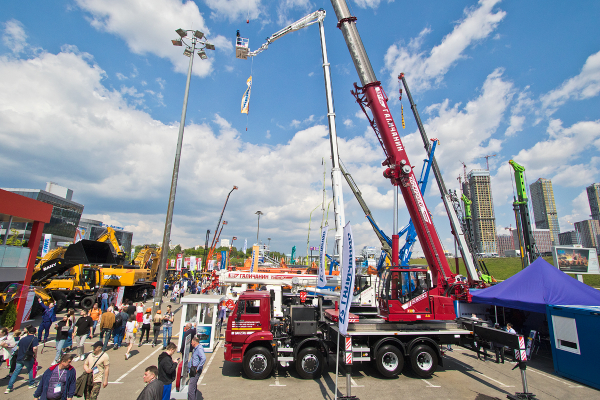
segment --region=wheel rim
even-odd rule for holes
[[[254,373],[259,374],[265,371],[267,367],[267,358],[262,354],[255,354],[250,358],[249,362],[249,366],[250,370]]]
[[[319,361],[315,354],[308,354],[303,357],[303,358],[301,362],[302,367],[303,368],[301,369],[307,373],[313,373],[317,371],[319,365]]]
[[[416,362],[419,368],[422,370],[426,371],[432,368],[433,364],[433,359],[431,355],[427,352],[421,352],[417,355],[416,360]]]
[[[385,352],[381,358],[382,362],[382,365],[386,371],[394,371],[398,368],[399,362],[398,356],[395,353],[391,352]]]

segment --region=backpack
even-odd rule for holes
[[[123,319],[120,312],[115,317],[115,322],[114,326],[119,327],[122,325]]]

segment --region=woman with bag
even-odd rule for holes
[[[126,324],[125,335],[126,333],[126,338],[128,341],[128,347],[125,356],[125,360],[129,359],[131,350],[135,341],[135,335],[137,331],[137,324],[136,319],[133,315],[131,316],[130,316],[128,321]]]
[[[68,321],[68,315],[64,315],[61,321],[56,323],[55,327],[57,331],[56,338],[56,354],[53,362],[51,366],[58,364],[61,358],[63,348],[67,339],[68,334],[69,330]]]
[[[152,320],[151,315],[151,308],[148,308],[143,316],[142,321],[142,325],[140,338],[139,342],[138,347],[142,346],[143,342],[144,332],[146,335],[146,339],[145,343],[149,342],[149,336],[150,328]]]

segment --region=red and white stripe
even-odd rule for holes
[[[352,349],[352,342],[351,337],[346,337],[345,340],[345,350],[347,351],[351,351]]]
[[[346,355],[346,365],[351,365],[353,362],[352,352],[347,352]]]

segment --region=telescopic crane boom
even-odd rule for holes
[[[517,228],[519,235],[519,243],[523,239],[521,250],[522,267],[524,268],[531,264],[536,259],[540,256],[536,246],[535,239],[532,232],[526,187],[524,176],[525,168],[511,159],[508,163],[513,167],[516,188],[518,197],[514,199],[513,206],[515,213]]]

